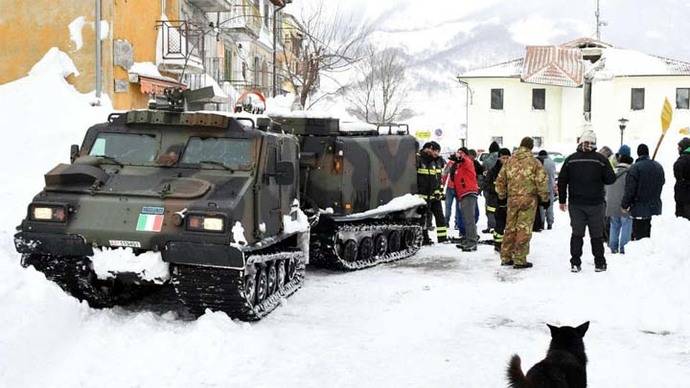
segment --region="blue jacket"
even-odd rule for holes
[[[630,209],[630,216],[638,218],[649,218],[655,215],[660,215],[662,211],[661,191],[665,181],[664,172],[662,166],[657,162],[650,159],[649,156],[641,156],[633,165],[630,169],[626,178],[625,191],[621,204],[621,208]]]

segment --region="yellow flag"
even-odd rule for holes
[[[686,128],[682,128],[679,130],[679,134],[686,135],[690,135],[690,127],[684,127]]]
[[[661,120],[662,132],[665,134],[668,130],[670,126],[672,120],[673,114],[673,109],[667,97],[664,102],[661,116]]]

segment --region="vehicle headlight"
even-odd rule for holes
[[[188,230],[193,231],[199,231],[222,232],[225,230],[225,221],[224,217],[220,216],[212,215],[187,215],[187,221],[186,225]]]
[[[29,215],[30,219],[36,221],[59,222],[66,222],[67,218],[67,206],[63,205],[53,205],[35,204],[31,204],[29,210]]]

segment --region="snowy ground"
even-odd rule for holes
[[[33,269],[22,269],[12,243],[13,229],[24,215],[32,195],[42,187],[42,174],[59,161],[68,161],[69,144],[78,143],[87,124],[102,119],[109,108],[89,108],[89,97],[78,95],[55,75],[44,75],[0,86],[0,103],[7,124],[3,133],[8,137],[0,157],[0,199],[4,205],[0,234],[0,387],[146,386],[293,387],[504,387],[504,370],[511,353],[519,353],[526,368],[543,358],[550,337],[545,323],[575,325],[592,321],[585,340],[590,361],[588,369],[590,387],[686,387],[690,377],[690,263],[687,252],[690,223],[672,217],[672,178],[668,177],[664,193],[665,215],[654,220],[653,238],[627,246],[627,256],[608,255],[609,272],[595,273],[587,245],[582,273],[569,273],[567,215],[558,211],[555,229],[534,235],[530,259],[536,266],[523,272],[501,267],[491,247],[482,245],[477,253],[460,253],[452,244],[425,248],[412,259],[353,273],[333,273],[309,268],[305,286],[262,322],[250,324],[232,321],[222,313],[209,313],[194,322],[177,318],[177,314],[122,309],[94,310],[68,296]],[[52,104],[29,97],[38,89],[49,92]]]

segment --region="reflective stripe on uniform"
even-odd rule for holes
[[[497,234],[499,233],[494,232],[493,236],[494,242],[498,243],[502,243],[503,241],[503,237],[505,237],[501,234]]]
[[[489,212],[496,212],[496,208],[495,207],[487,206],[486,207],[486,211]]]
[[[443,237],[447,236],[447,227],[437,227],[436,229],[437,237]]]
[[[438,175],[442,174],[442,169],[438,169],[430,168],[432,169],[426,168],[418,168],[417,171],[418,174],[423,175]]]

